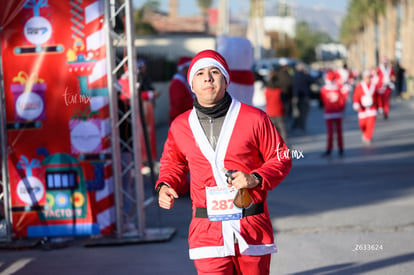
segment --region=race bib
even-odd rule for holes
[[[238,220],[242,218],[242,209],[238,208],[234,206],[233,201],[237,192],[237,189],[233,187],[222,187],[216,186],[214,187],[206,187],[207,209],[208,218],[212,221]]]

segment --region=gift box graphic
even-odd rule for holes
[[[83,112],[78,109],[69,122],[70,135],[71,149],[72,154],[87,154],[101,153],[103,146],[103,140],[101,132],[102,124],[102,119],[93,117],[98,113],[96,112],[91,112],[89,107]]]
[[[17,184],[13,187],[15,192],[13,192],[15,195],[15,205],[39,205],[44,205],[46,201],[46,190],[44,182],[41,180],[44,176],[44,171],[40,164],[40,160],[36,159],[29,160],[29,158],[21,154],[19,161],[16,165],[16,168],[20,170],[24,170],[24,175],[20,173],[17,175],[13,175],[19,180]]]
[[[15,109],[15,121],[22,121],[45,120],[45,93],[47,86],[43,79],[38,78],[36,75],[29,75],[21,70],[17,76],[13,78],[14,84],[11,84],[11,90],[13,94],[14,105]]]

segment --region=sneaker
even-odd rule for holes
[[[328,150],[322,154],[321,157],[326,157],[330,156],[331,152],[332,151]]]
[[[366,145],[371,145],[371,140],[368,139],[363,136],[362,139],[363,144]]]

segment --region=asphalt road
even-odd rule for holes
[[[307,132],[289,132],[289,148],[301,153],[295,160],[289,176],[276,189],[269,193],[268,201],[279,251],[272,256],[271,274],[410,274],[414,273],[414,100],[393,101],[389,120],[378,119],[373,144],[367,147],[362,144],[355,111],[348,108],[344,122],[345,144],[345,156],[341,158],[335,153],[329,158],[320,158],[325,148],[325,127],[321,111],[317,106],[313,106],[309,115]],[[121,274],[168,274],[175,275],[196,274],[193,264],[188,258],[187,229],[191,213],[189,197],[181,197],[171,211],[161,210],[153,203],[147,209],[147,233],[154,234],[173,228],[175,233],[170,240],[162,242],[129,243],[125,245],[87,246],[88,240],[77,239],[63,245],[55,244],[48,246],[37,245],[31,248],[0,249],[0,275],[7,274],[86,274],[90,275]],[[161,145],[166,135],[166,127],[158,127],[158,138]]]

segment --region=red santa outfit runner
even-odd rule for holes
[[[206,207],[206,186],[223,186],[226,182],[224,169],[234,169],[250,173],[257,171],[263,178],[262,187],[249,190],[254,203],[263,203],[264,212],[256,215],[251,219],[243,218],[239,220],[213,222],[206,218],[193,218],[189,229],[190,258],[195,259],[235,255],[234,244],[234,235],[238,239],[241,254],[248,255],[263,255],[276,252],[276,247],[273,237],[273,231],[266,204],[267,190],[271,190],[281,182],[289,171],[291,164],[291,158],[285,159],[282,153],[289,150],[265,113],[260,110],[241,103],[234,99],[227,114],[217,143],[216,152],[212,148],[200,125],[194,109],[185,113],[177,118],[173,123],[165,145],[163,156],[161,160],[160,177],[157,183],[164,182],[173,188],[179,184],[179,178],[173,175],[171,171],[179,174],[187,172],[186,168],[179,163],[189,163],[191,172],[191,196],[193,203],[193,213],[197,207]],[[252,146],[257,148],[261,155],[250,152]],[[246,128],[252,129],[252,131],[234,131]],[[183,134],[191,131],[192,135]],[[237,138],[229,139],[236,134]],[[261,232],[259,236],[254,232]],[[206,233],[205,228],[210,228]],[[191,167],[196,163],[197,167]]]
[[[376,99],[377,91],[377,87],[376,83],[372,81],[368,81],[368,86],[366,81],[364,79],[356,88],[354,94],[354,101],[353,105],[354,109],[358,112],[359,125],[363,135],[362,137],[364,142],[370,143],[372,139],[374,131],[376,121],[377,111],[377,104]],[[368,71],[363,74],[368,74]]]
[[[333,83],[335,79],[334,73],[328,72],[326,78],[326,85],[323,86],[321,90],[321,99],[323,103],[324,109],[324,117],[326,122],[327,132],[327,147],[325,155],[329,155],[333,147],[333,138],[334,128],[336,129],[337,141],[341,156],[343,152],[343,143],[342,124],[343,112],[345,104],[345,97],[341,92],[340,87]]]
[[[179,186],[184,175],[191,171],[190,193],[193,213],[188,235],[189,255],[194,262],[199,274],[229,274],[236,270],[248,274],[268,274],[270,266],[270,254],[277,251],[274,234],[266,200],[267,192],[275,188],[288,174],[292,165],[291,157],[285,154],[289,150],[268,116],[262,110],[240,102],[226,93],[224,84],[230,84],[230,73],[225,59],[217,52],[210,50],[205,50],[196,55],[191,62],[187,77],[189,83],[194,85],[196,95],[200,97],[195,101],[194,108],[178,116],[172,123],[164,146],[158,180],[155,187],[159,192],[159,201],[161,208],[170,209],[176,198],[174,190]],[[236,178],[250,179],[256,175],[260,178],[259,182],[244,190],[250,195],[252,206],[241,209],[233,205],[235,185],[229,186],[226,175],[227,170],[237,170]],[[218,81],[218,90],[210,89],[213,93],[218,92],[219,96],[212,107],[206,107],[200,103],[209,102],[210,98],[206,99],[204,86]],[[193,76],[198,80],[193,82]],[[217,68],[221,73],[217,73]]]
[[[169,124],[180,114],[192,108],[193,104],[193,96],[189,86],[186,79],[182,74],[176,73],[173,77],[169,88],[170,104],[170,117]]]
[[[376,116],[377,114],[376,106],[374,106],[374,95],[376,91],[376,86],[374,83],[370,83],[370,86],[368,87],[366,82],[361,82],[360,86],[362,89],[363,94],[357,94],[359,97],[359,104],[364,108],[360,108],[358,114],[358,118],[363,119],[369,117]]]
[[[384,113],[384,118],[387,119],[389,114],[390,108],[390,98],[391,94],[394,89],[394,84],[391,80],[396,77],[393,68],[389,65],[387,65],[388,61],[385,59],[383,64],[380,64],[377,71],[379,79],[379,84],[380,86],[378,92],[379,94],[378,99],[379,110]]]
[[[217,144],[216,151],[213,150],[198,120],[195,110],[194,108],[189,117],[189,123],[196,142],[199,146],[200,150],[211,166],[215,181],[217,186],[226,187],[227,185],[224,170],[226,170],[224,161],[232,134],[241,105],[242,104],[234,99],[227,114]],[[277,251],[276,246],[273,242],[268,244],[253,245],[249,245],[240,233],[240,220],[231,220],[227,221],[222,221],[222,228],[223,246],[208,246],[204,247],[190,248],[190,258],[195,259],[235,255],[234,244],[234,235],[237,238],[241,253],[247,255],[261,255],[273,253]]]

